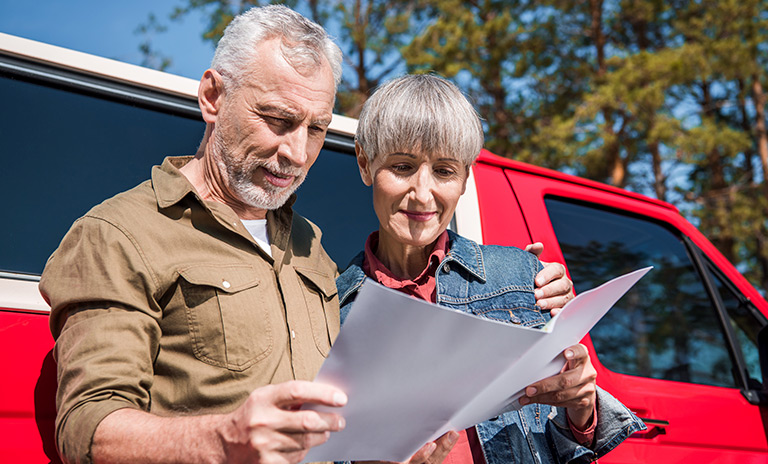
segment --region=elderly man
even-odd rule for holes
[[[45,267],[39,288],[52,307],[51,328],[56,340],[55,355],[59,365],[56,432],[60,455],[69,462],[299,462],[309,448],[325,441],[331,432],[344,428],[342,416],[298,410],[302,403],[342,406],[347,396],[333,387],[311,383],[339,330],[338,300],[334,283],[338,270],[321,246],[319,228],[291,211],[292,195],[319,154],[332,114],[336,88],[341,72],[341,54],[322,28],[283,6],[270,6],[251,10],[234,19],[219,44],[210,69],[204,73],[199,86],[199,105],[207,126],[201,146],[194,157],[170,157],[152,171],[151,180],[106,201],[77,220]],[[555,293],[554,305],[562,304],[571,292],[561,266],[554,266],[538,277],[548,284],[543,293]],[[449,445],[445,440],[425,445],[412,461],[440,461]]]

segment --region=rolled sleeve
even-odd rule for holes
[[[550,428],[550,432],[555,452],[558,462],[577,463],[582,463],[592,462],[603,456],[612,450],[633,433],[645,429],[644,424],[630,410],[611,395],[601,388],[597,386],[596,424],[593,447],[586,447],[577,442],[568,423],[566,408],[557,408],[558,413],[556,418],[552,422],[554,426]]]
[[[56,339],[54,353],[58,366],[56,436],[60,454],[69,462],[91,462],[90,449],[94,432],[101,420],[113,411],[124,408],[149,409],[149,392],[153,376],[153,359],[157,353],[161,331],[158,322],[160,312],[153,296],[154,282],[141,253],[126,233],[104,219],[86,216],[76,222],[48,263],[41,279],[40,291],[51,305],[51,329]]]

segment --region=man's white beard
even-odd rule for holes
[[[272,162],[258,158],[253,160],[243,159],[236,159],[230,156],[225,144],[221,142],[220,137],[214,137],[214,149],[218,166],[221,171],[226,173],[226,180],[231,191],[244,203],[258,209],[274,210],[280,208],[298,188],[305,179],[306,174],[302,168],[295,168],[281,158],[279,162]],[[295,176],[294,182],[288,187],[283,188],[275,186],[266,180],[263,186],[253,184],[253,174],[259,168],[263,168],[277,174]]]

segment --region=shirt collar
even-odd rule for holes
[[[427,261],[427,265],[418,276],[413,279],[402,279],[395,276],[376,256],[374,251],[378,249],[379,236],[379,232],[376,231],[369,235],[365,245],[365,259],[363,265],[364,273],[375,280],[382,283],[387,282],[386,286],[393,288],[398,288],[407,285],[418,285],[434,274],[435,269],[448,253],[449,236],[446,230],[437,238],[433,249]]]
[[[162,165],[153,167],[151,177],[158,207],[164,209],[172,207],[180,203],[188,194],[192,194],[197,202],[217,220],[222,226],[235,232],[253,242],[253,239],[233,210],[225,204],[216,202],[204,202],[200,197],[194,187],[179,169],[187,164],[194,156],[170,156],[165,158]],[[271,244],[278,248],[278,253],[273,253],[278,263],[282,260],[284,252],[287,248],[291,232],[293,216],[292,206],[296,200],[296,195],[292,194],[283,206],[275,210],[268,211],[267,216],[268,231]]]
[[[188,193],[197,193],[192,185],[179,169],[190,161],[194,156],[184,156],[166,157],[161,166],[153,166],[151,177],[158,205],[161,209],[169,207],[174,205],[183,199]]]

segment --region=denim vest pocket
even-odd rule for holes
[[[258,285],[259,281],[255,269],[248,265],[213,265],[208,264],[191,266],[179,270],[179,283],[186,305],[187,318],[195,356],[205,363],[235,371],[243,371],[268,356],[272,350],[272,338],[271,327],[265,305],[259,303]]]
[[[479,316],[503,322],[530,327],[537,327],[546,323],[546,319],[535,304],[535,298],[532,290],[522,290],[516,287],[514,288],[500,289],[496,291],[487,293],[476,293],[468,304],[468,311]]]
[[[534,307],[524,306],[518,306],[516,307],[494,308],[490,309],[486,308],[474,308],[470,311],[476,315],[490,319],[527,327],[537,327],[544,324],[546,320],[538,309]]]
[[[340,319],[339,312],[338,294],[334,277],[311,269],[295,267],[296,272],[300,277],[302,289],[306,304],[307,314],[312,328],[312,332],[316,347],[323,356],[327,357],[332,344],[339,332]]]

